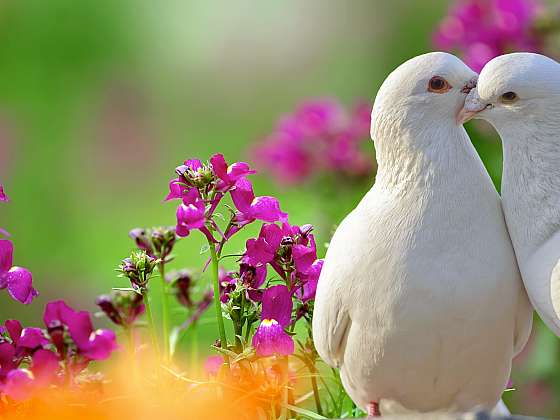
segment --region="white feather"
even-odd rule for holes
[[[529,53],[516,53],[498,57],[487,64],[481,73],[477,90],[472,92],[470,100],[488,108],[479,113],[478,117],[489,121],[498,131],[502,139],[504,154],[504,165],[502,183],[503,208],[525,285],[531,300],[543,321],[560,337],[560,114],[560,64],[545,56]],[[507,92],[515,92],[518,98],[514,103],[504,103],[500,96]]]
[[[442,53],[431,53],[410,60],[399,67],[385,81],[377,96],[372,115],[372,137],[375,143],[379,167],[375,185],[340,225],[330,243],[317,289],[313,328],[314,340],[320,356],[332,366],[340,367],[344,386],[353,400],[364,409],[371,401],[380,401],[382,412],[469,410],[478,407],[494,408],[509,378],[512,357],[525,345],[531,326],[531,309],[524,292],[496,190],[462,127],[456,124],[455,118],[465,99],[461,89],[475,74],[454,56]],[[428,80],[435,75],[444,76],[453,88],[445,94],[427,93]]]

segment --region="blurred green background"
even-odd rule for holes
[[[448,1],[412,2],[404,0],[382,1],[287,0],[282,2],[178,0],[149,1],[145,0],[1,0],[0,5],[0,179],[12,201],[0,207],[0,225],[11,233],[16,247],[15,263],[32,269],[40,298],[27,307],[0,296],[0,321],[16,317],[28,324],[39,324],[45,302],[61,297],[75,307],[94,310],[94,297],[126,282],[117,278],[114,269],[133,247],[127,233],[132,227],[174,224],[175,204],[162,202],[175,166],[190,157],[205,159],[217,151],[225,154],[227,161],[248,160],[248,146],[270,131],[279,115],[291,111],[299,101],[311,97],[333,96],[348,104],[360,98],[372,101],[381,82],[391,70],[406,59],[431,50],[430,35],[448,8]],[[514,383],[518,389],[506,395],[515,411],[539,415],[560,416],[557,397],[560,385],[559,342],[538,323],[538,332],[515,368]],[[293,224],[318,223],[319,244],[328,240],[332,226],[317,220],[339,221],[357,202],[368,186],[341,192],[335,198],[318,194],[309,186],[281,188],[265,176],[254,177],[256,194],[276,195]],[[498,186],[502,155],[497,137],[487,125],[468,127],[474,143]],[[177,251],[181,259],[175,266],[201,267],[204,258],[200,254],[201,239],[182,241]],[[243,248],[244,233],[229,248]]]

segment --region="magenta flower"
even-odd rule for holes
[[[94,330],[91,321],[89,312],[85,311],[76,311],[69,307],[63,300],[49,302],[46,306],[43,318],[45,324],[49,330],[57,330],[61,326],[65,326],[68,330],[69,334],[78,350],[79,354],[90,360],[103,360],[108,358],[113,351],[117,348],[116,337],[113,331],[105,329]]]
[[[8,202],[9,200],[8,196],[5,194],[4,189],[2,184],[0,184],[0,201],[3,202]]]
[[[12,266],[13,260],[13,245],[12,241],[0,239],[0,289],[7,289],[12,298],[24,304],[28,304],[39,294],[32,286],[32,276],[31,272],[24,268],[20,267]]]
[[[277,222],[275,221],[287,222],[288,218],[287,213],[282,212],[278,201],[275,197],[265,196],[255,197],[251,183],[246,178],[242,178],[237,181],[234,191],[233,189],[231,194],[235,207],[240,211],[236,220],[242,224],[246,224],[256,220],[261,220],[267,222]]]
[[[221,268],[219,270],[219,281],[220,295],[220,299],[222,303],[226,303],[229,301],[230,295],[236,288],[236,279],[234,276],[235,272],[228,272]]]
[[[18,320],[7,320],[5,323],[5,327],[18,354],[25,354],[40,347],[46,346],[49,342],[42,329],[33,327],[23,328]]]
[[[217,186],[218,191],[224,192],[230,190],[236,185],[237,181],[245,177],[250,174],[254,174],[256,171],[250,169],[249,165],[244,162],[236,162],[229,166],[227,164],[222,154],[215,154],[210,159],[213,170],[220,180]]]
[[[4,383],[0,385],[0,390],[15,401],[22,401],[28,399],[33,393],[50,384],[56,377],[59,366],[59,359],[52,351],[40,349],[33,354],[31,366],[29,369],[25,368],[13,368],[6,374]]]
[[[134,324],[138,317],[142,315],[145,311],[142,295],[136,292],[120,291],[114,291],[109,295],[101,295],[96,300],[96,304],[111,321],[117,325],[128,327]]]
[[[306,272],[300,275],[302,282],[302,286],[296,289],[296,294],[304,303],[315,298],[316,291],[319,278],[323,265],[323,259],[318,259],[312,264]]]
[[[175,171],[179,177],[172,179],[169,183],[169,192],[165,199],[165,201],[182,198],[183,193],[189,190],[193,185],[193,180],[200,178],[203,167],[202,163],[199,159],[186,160],[183,165],[178,166]]]
[[[369,140],[371,104],[358,103],[353,111],[347,112],[337,101],[330,99],[313,99],[300,105],[293,114],[281,118],[276,128],[255,150],[255,157],[261,166],[269,170],[280,183],[293,184],[304,182],[314,175],[322,173],[338,173],[351,176],[368,176],[372,171],[373,167],[372,163],[373,159],[362,151],[362,145]]]
[[[542,47],[542,41],[533,29],[536,20],[542,9],[542,4],[540,0],[460,0],[453,5],[433,36],[433,42],[436,47],[450,51],[459,51],[463,53],[465,60],[475,71],[479,72],[488,61],[497,56],[512,51],[539,51]]]
[[[262,309],[261,322],[254,335],[252,340],[252,344],[256,351],[257,356],[264,357],[275,355],[281,356],[286,355],[291,355],[294,351],[294,342],[292,338],[284,329],[291,323],[292,303],[292,296],[286,286],[282,285],[276,285],[265,290],[262,299]]]
[[[189,236],[191,230],[196,229],[200,229],[204,227],[206,218],[205,213],[206,206],[200,196],[198,190],[193,188],[183,195],[182,202],[177,209],[176,215],[177,221],[176,234],[181,237]]]

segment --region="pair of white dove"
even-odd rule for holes
[[[525,53],[509,54],[490,61],[478,76],[459,59],[447,53],[430,53],[408,60],[391,73],[380,88],[373,107],[371,132],[377,154],[378,172],[374,186],[339,226],[330,242],[318,286],[313,319],[313,336],[318,353],[330,366],[339,367],[343,386],[356,404],[374,415],[408,412],[469,411],[476,408],[505,409],[500,399],[510,376],[512,359],[523,349],[531,332],[533,307],[558,336],[560,327],[560,64],[541,55]],[[474,116],[489,121],[501,136],[505,151],[501,201],[462,124]]]

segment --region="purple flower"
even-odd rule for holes
[[[467,63],[477,72],[491,59],[507,52],[519,50],[528,51],[539,51],[542,47],[542,41],[533,29],[536,20],[542,9],[542,4],[540,0],[460,0],[453,5],[448,14],[440,24],[433,36],[433,43],[439,48],[446,50],[458,50],[462,52]]]
[[[354,176],[368,176],[373,170],[372,158],[361,150],[364,142],[369,140],[369,134],[371,105],[359,102],[351,112],[346,111],[337,101],[330,99],[313,99],[302,104],[292,114],[281,118],[274,132],[264,139],[255,150],[255,157],[260,164],[271,172],[280,183],[293,184],[304,182],[316,174],[323,172],[327,173],[331,172]]]
[[[12,267],[13,259],[13,245],[11,241],[7,240],[0,240],[0,289],[7,289],[12,298],[19,301],[24,304],[28,304],[39,294],[32,286],[32,276],[31,272],[24,268],[20,267]]]
[[[257,302],[261,301],[263,292],[260,288],[265,283],[267,271],[266,265],[253,266],[245,263],[241,263],[239,273],[241,282],[247,289],[247,298],[253,301]]]
[[[215,154],[209,159],[214,172],[220,180],[217,186],[218,191],[224,192],[234,187],[239,179],[243,178],[250,174],[254,174],[256,171],[250,169],[249,165],[244,162],[236,162],[229,166],[227,164],[222,154]]]
[[[32,355],[32,361],[30,369],[16,368],[12,368],[5,376],[4,384],[0,386],[0,390],[13,399],[17,401],[26,400],[35,392],[52,383],[56,377],[59,366],[59,360],[56,354],[48,350],[39,349]]]
[[[300,274],[302,282],[301,288],[296,288],[296,294],[304,303],[315,298],[316,291],[319,278],[323,265],[323,260],[319,259],[314,262],[311,266],[306,273]],[[301,290],[303,287],[303,291]]]
[[[256,351],[257,356],[264,357],[275,355],[288,355],[294,353],[294,343],[291,337],[284,329],[291,323],[292,303],[292,296],[286,286],[282,285],[277,285],[269,288],[264,291],[262,302],[262,309],[261,322],[253,337],[252,344]]]
[[[219,273],[220,298],[222,303],[227,303],[229,300],[230,294],[235,290],[236,286],[236,279],[234,276],[235,272],[226,272],[223,268],[219,268]]]
[[[192,159],[184,162],[184,164],[177,167],[175,171],[179,177],[172,179],[169,183],[169,192],[165,199],[165,201],[182,198],[184,192],[189,190],[193,186],[195,181],[203,176],[202,171],[204,168],[201,161],[197,159]]]
[[[113,351],[117,348],[116,337],[113,331],[109,330],[94,330],[91,321],[89,312],[85,311],[76,311],[69,307],[63,300],[49,302],[46,306],[43,318],[45,324],[49,331],[58,329],[61,325],[66,327],[80,354],[90,360],[103,360],[108,358]]]
[[[241,224],[246,224],[255,220],[259,220],[267,222],[274,222],[278,221],[287,222],[288,217],[287,213],[282,212],[278,201],[275,197],[263,196],[255,197],[251,183],[246,178],[240,178],[237,182],[235,188],[230,192],[235,206],[239,212],[236,220]]]
[[[4,189],[2,184],[0,184],[0,202],[8,202],[9,200],[8,196],[5,194]]]
[[[206,206],[200,196],[198,190],[193,188],[186,193],[183,197],[182,202],[177,209],[176,215],[177,221],[176,234],[181,237],[189,236],[191,230],[196,229],[200,229],[204,227],[206,218],[205,213]]]
[[[142,296],[136,292],[118,291],[114,291],[109,295],[102,295],[97,298],[96,303],[103,312],[113,323],[126,327],[133,325],[137,318],[144,313],[145,309]]]

